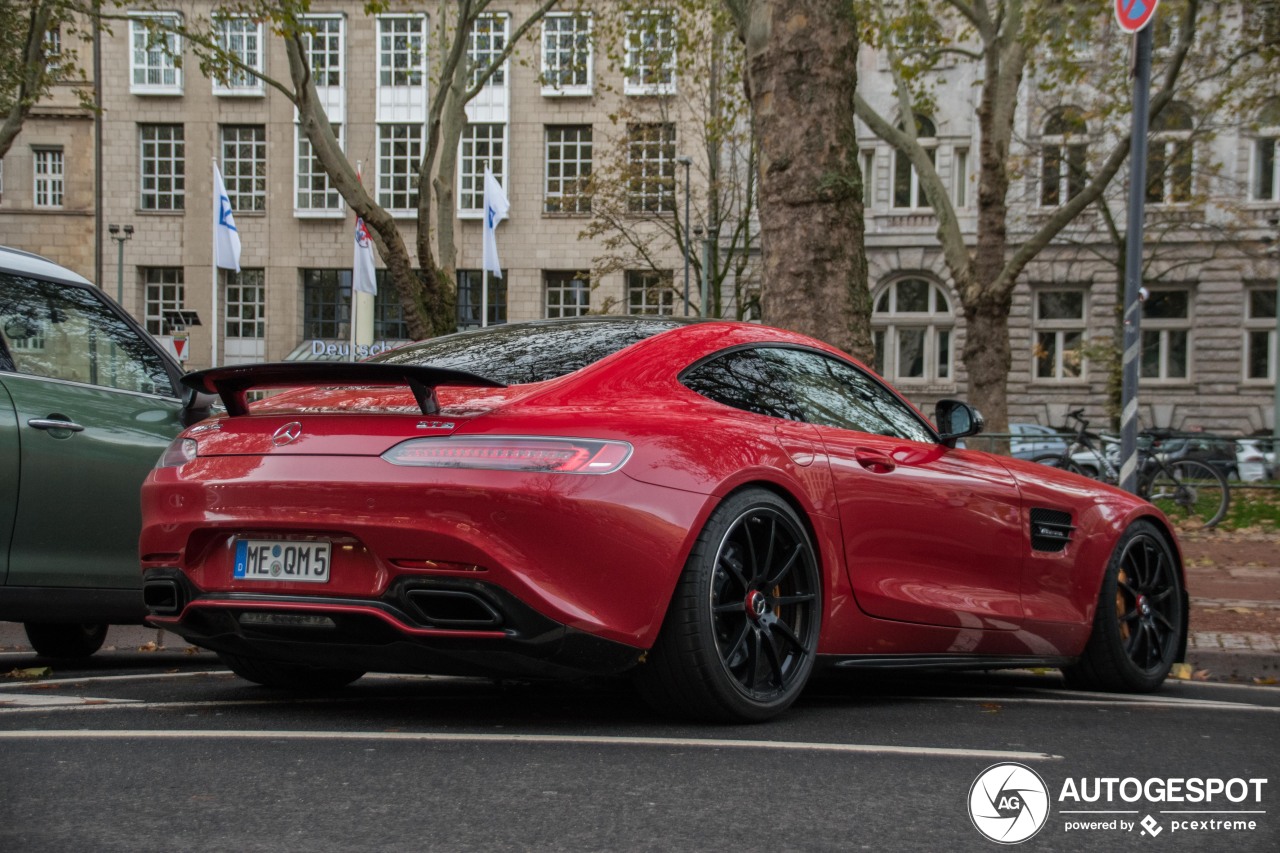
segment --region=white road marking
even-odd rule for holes
[[[209,676],[229,676],[233,674],[228,670],[214,670],[212,671],[192,671],[104,676],[89,676],[60,679],[34,679],[0,683],[0,689],[31,689],[32,685],[56,685],[79,684],[105,682],[117,682],[146,681],[166,679],[193,678]]]
[[[624,746],[707,749],[747,749],[790,752],[815,752],[839,754],[868,754],[1045,761],[1062,760],[1063,756],[1039,752],[861,744],[686,738],[520,734],[405,732],[155,730],[96,731],[91,730],[29,730],[0,732],[0,740],[47,740],[70,739],[108,740],[175,739],[340,741],[345,740],[438,743],[477,743]]]
[[[71,696],[52,694],[5,694],[0,699],[0,711],[11,708],[46,709],[52,708],[128,704],[138,703],[144,701],[135,699],[114,699],[79,696]]]

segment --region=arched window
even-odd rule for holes
[[[940,286],[920,278],[905,278],[894,282],[879,294],[874,304],[872,324],[875,347],[875,370],[892,382],[911,383],[951,382],[952,378],[952,345],[955,320],[947,294]]]
[[[1253,176],[1253,196],[1254,200],[1275,202],[1280,201],[1280,97],[1269,101],[1263,108],[1259,116],[1259,135],[1255,145]]]
[[[919,176],[907,156],[895,149],[894,154],[894,178],[892,202],[894,208],[917,209],[930,207],[920,183]],[[936,164],[936,153],[937,143],[935,126],[929,118],[916,114],[915,119],[917,141],[925,150],[930,162]],[[904,125],[899,122],[898,129],[904,129]]]
[[[1040,203],[1044,206],[1057,206],[1065,203],[1083,191],[1086,183],[1087,126],[1080,111],[1073,107],[1063,107],[1051,113],[1045,124],[1042,142],[1042,158]]]
[[[1191,109],[1185,103],[1171,102],[1151,123],[1148,159],[1147,192],[1146,201],[1155,204],[1189,203],[1192,198],[1194,163],[1192,136],[1194,125]]]

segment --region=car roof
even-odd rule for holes
[[[0,245],[0,270],[78,284],[91,285],[90,281],[73,271],[39,255]]]

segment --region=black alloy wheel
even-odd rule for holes
[[[659,640],[638,673],[641,690],[656,708],[688,717],[727,722],[747,722],[765,720],[788,708],[801,692],[814,666],[822,609],[821,585],[816,555],[807,529],[789,503],[770,491],[751,489],[732,495],[714,513],[696,543],[674,595]]]
[[[1147,692],[1158,688],[1185,648],[1188,603],[1183,588],[1180,569],[1165,537],[1148,521],[1138,521],[1123,535],[1107,568],[1090,639],[1080,660],[1065,671],[1072,684],[1091,689],[1125,692]]]

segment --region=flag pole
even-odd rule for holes
[[[488,285],[488,279],[489,273],[487,264],[482,262],[482,282],[480,306],[480,325],[482,328],[487,327]],[[487,218],[489,214],[486,203],[482,223],[482,244],[484,237],[484,230],[487,226]],[[486,162],[486,176],[492,171],[491,167],[491,163]]]
[[[350,292],[349,340],[349,361],[356,362],[357,332],[357,292],[355,288],[355,279],[356,271],[353,264]],[[357,160],[357,180],[362,184],[362,161]]]
[[[211,232],[213,239],[211,250],[212,283],[211,294],[211,367],[218,367],[219,332],[218,311],[219,306],[218,289],[219,281],[217,257],[217,230],[219,226],[218,217],[215,212],[212,223]],[[217,173],[217,157],[211,158],[212,166],[211,178],[215,189],[212,194],[216,196]],[[215,205],[221,203],[215,199]]]

